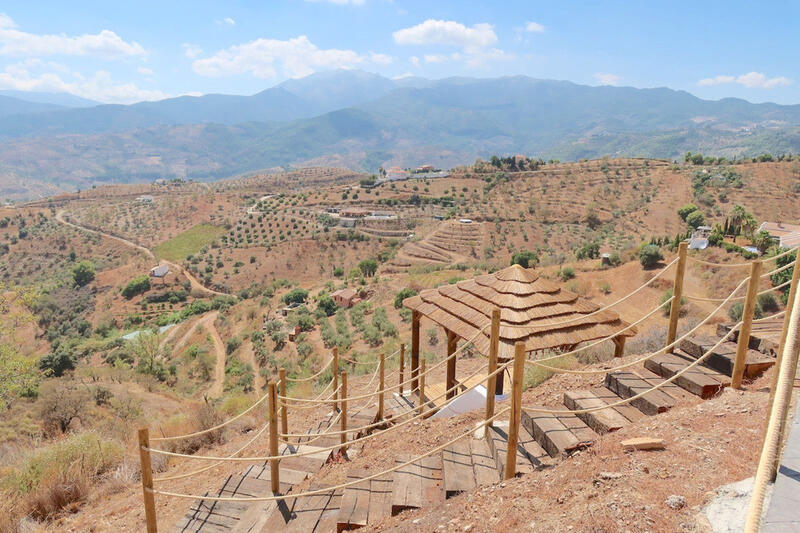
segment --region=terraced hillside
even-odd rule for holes
[[[484,239],[484,225],[478,222],[464,223],[457,221],[445,221],[434,231],[422,239],[405,243],[387,267],[392,270],[404,270],[413,266],[436,265],[444,266],[469,261],[474,261],[479,257]]]

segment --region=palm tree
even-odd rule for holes
[[[732,207],[730,218],[730,229],[735,241],[738,232],[743,223],[744,219],[749,215],[743,206],[737,204]]]

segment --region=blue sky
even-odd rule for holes
[[[391,77],[411,75],[439,78],[456,75],[482,77],[518,74],[594,85],[606,84],[683,89],[703,98],[739,97],[756,102],[800,103],[800,66],[797,37],[800,32],[800,2],[746,3],[733,0],[726,2],[558,2],[517,1],[499,2],[371,0],[286,0],[211,2],[196,1],[82,2],[5,0],[0,7],[0,89],[66,92],[101,101],[122,103],[177,95],[210,93],[252,94],[286,79],[333,68],[357,68]]]

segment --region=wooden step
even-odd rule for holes
[[[660,386],[659,391],[663,392],[674,399],[677,402],[689,400],[694,400],[695,396],[679,386],[674,382],[665,382],[665,378],[643,367],[634,368],[633,372],[642,378],[651,386]]]
[[[718,347],[705,359],[703,364],[727,376],[732,376],[737,347],[736,343],[727,341],[723,343]],[[775,359],[749,348],[746,353],[744,374],[745,378],[752,379],[758,376],[769,368],[775,363]],[[712,337],[697,336],[687,338],[680,342],[679,349],[695,359],[699,358],[714,346],[719,339]]]
[[[326,463],[332,452],[330,451],[313,451],[318,450],[324,450],[316,442],[311,445],[302,445],[298,446],[290,445],[282,445],[280,449],[280,453],[283,457],[280,462],[280,470],[289,469],[297,471],[314,472],[318,470]],[[298,457],[293,454],[300,453],[314,452],[309,455],[305,455]],[[267,467],[268,472],[270,467]]]
[[[605,381],[605,385],[619,396],[623,398],[630,398],[650,389],[653,386],[633,372],[614,372],[606,374]],[[648,415],[654,415],[668,410],[675,405],[675,399],[663,391],[657,390],[648,393],[643,396],[631,401],[630,404],[644,413]]]
[[[388,475],[383,478],[378,478],[362,482],[344,489],[337,521],[337,532],[363,527],[370,523],[375,523],[391,515],[391,490],[392,478]],[[347,476],[347,483],[370,476],[370,472],[363,469],[352,469]]]
[[[175,525],[175,531],[186,532],[206,532],[229,531],[237,527],[242,517],[246,513],[252,502],[237,502],[202,500],[196,500],[190,504],[189,512]],[[221,488],[217,491],[205,493],[205,496],[251,498],[270,494],[271,486],[270,482],[248,475],[232,475],[227,477]]]
[[[627,403],[624,404],[618,405],[609,408],[611,408],[630,422],[635,423],[645,418],[647,416],[636,408]],[[605,387],[594,387],[589,389],[590,392],[608,405],[616,403],[623,399],[611,390]]]
[[[748,345],[752,349],[756,350],[770,357],[776,357],[779,349],[779,341],[783,322],[783,318],[777,318],[772,320],[752,324],[751,334]],[[721,338],[729,332],[732,327],[730,324],[717,324],[717,336]],[[728,341],[736,343],[738,340],[738,330],[726,338]]]
[[[549,456],[525,427],[520,423],[518,443],[517,447],[516,470],[517,475],[533,472],[552,463]],[[501,478],[504,477],[507,452],[508,434],[508,421],[504,422],[495,422],[490,428],[486,435],[490,450],[494,458],[495,464]]]
[[[531,406],[536,409],[555,410],[563,410],[563,415],[540,413],[523,408],[521,416],[521,423],[525,428],[548,453],[552,458],[570,454],[576,450],[590,446],[594,441],[597,435],[584,422],[563,407]]]
[[[261,531],[266,532],[271,532],[275,531],[305,533],[330,533],[336,529],[339,510],[343,493],[343,489],[334,489],[318,495],[292,498],[277,502],[277,507],[270,515]],[[307,490],[324,489],[328,487],[312,484]]]
[[[677,378],[674,383],[691,393],[706,399],[716,395],[724,387],[730,385],[730,378],[712,369],[699,364],[692,368]],[[688,366],[694,360],[681,354],[680,349],[674,354],[659,354],[644,362],[645,367],[663,378],[670,378]]]
[[[603,434],[615,431],[628,425],[630,421],[618,412],[612,408],[604,408],[599,410],[575,415],[582,420],[597,433]],[[579,390],[577,391],[569,391],[564,394],[564,403],[566,407],[572,410],[592,409],[606,406],[606,401],[599,398],[589,390]]]
[[[425,457],[393,472],[392,481],[391,514],[395,515],[404,510],[438,503],[445,500],[442,473],[442,459],[440,455]],[[401,455],[396,460],[396,464],[401,464],[413,459],[414,455]]]
[[[491,455],[488,444],[484,439],[473,439],[465,438],[444,449],[442,456],[444,489],[447,498],[463,492],[468,492],[473,490],[477,487],[495,483],[499,480],[495,462]]]

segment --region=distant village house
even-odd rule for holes
[[[766,231],[779,246],[785,248],[797,248],[800,244],[800,225],[794,224],[788,224],[780,222],[764,222],[759,226],[758,231]]]
[[[331,297],[338,306],[344,308],[349,308],[362,301],[358,296],[358,292],[351,288],[347,288],[345,289],[341,289],[332,293]]]

